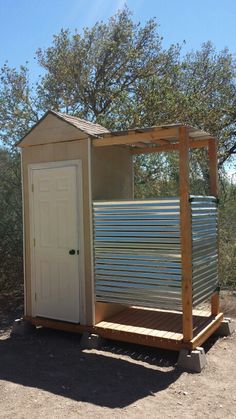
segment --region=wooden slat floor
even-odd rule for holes
[[[193,338],[192,343],[187,344],[183,342],[182,327],[182,313],[133,307],[130,307],[106,320],[100,322],[95,325],[95,331],[102,336],[113,339],[121,340],[125,340],[136,343],[143,343],[152,346],[166,347],[168,349],[179,349],[183,347],[194,347],[195,340],[199,344],[198,336],[202,336],[204,340],[204,330],[208,331],[209,327],[214,330],[223,317],[222,313],[216,317],[205,311],[194,310],[193,315]],[[210,336],[208,332],[206,339]]]

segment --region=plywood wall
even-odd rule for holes
[[[22,141],[20,145],[22,147],[34,146],[38,145],[56,143],[71,140],[83,139],[88,138],[86,134],[80,131],[75,127],[72,126],[59,118],[53,114],[49,113],[40,123],[33,128]]]
[[[92,150],[92,184],[93,200],[119,199],[133,199],[133,169],[132,156],[127,148],[116,146],[111,147],[94,147]]]

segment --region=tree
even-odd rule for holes
[[[236,121],[235,114],[236,96],[235,73],[235,61],[227,49],[217,53],[212,44],[208,42],[202,46],[200,51],[189,53],[178,63],[174,66],[172,75],[161,79],[156,75],[149,79],[148,83],[140,83],[137,92],[138,97],[137,101],[140,105],[140,113],[143,119],[142,123],[152,125],[170,122],[179,122],[195,126],[209,132],[218,138],[219,170],[224,173],[223,163],[230,160],[236,149]],[[205,150],[193,150],[191,154],[191,179],[192,193],[207,193],[206,185],[209,178],[207,156]],[[146,157],[145,178],[153,169],[150,165],[150,160]],[[177,166],[177,160],[170,156],[165,156],[165,162],[172,166],[174,161]],[[141,158],[137,158],[137,166],[140,165]],[[160,178],[160,173],[156,172],[157,178]],[[144,166],[143,157],[141,166]],[[150,180],[153,175],[150,173]]]
[[[29,71],[26,66],[21,66],[19,70],[11,68],[6,64],[0,69],[0,141],[5,145],[11,148],[12,152],[16,152],[14,145],[18,140],[24,136],[32,125],[38,121],[39,111],[36,101],[33,87],[29,84],[28,75]]]
[[[84,29],[83,35],[76,33],[72,34],[67,30],[63,30],[53,39],[53,45],[45,50],[39,49],[37,55],[39,62],[45,72],[37,91],[41,101],[42,108],[46,109],[51,108],[79,115],[83,118],[102,123],[111,128],[122,128],[139,123],[135,101],[135,94],[137,87],[141,82],[146,83],[148,79],[158,73],[163,74],[171,69],[170,63],[174,54],[178,51],[178,47],[172,46],[168,52],[164,51],[161,44],[162,40],[158,34],[156,21],[152,19],[143,26],[134,23],[127,8],[123,9],[106,23],[98,23],[93,27]]]
[[[0,148],[0,239],[0,290],[5,289],[18,289],[22,287],[23,271],[23,259],[22,254],[23,249],[22,218],[21,189],[20,166],[20,158],[19,154],[10,152]]]
[[[186,123],[208,131],[219,138],[219,169],[224,174],[225,163],[231,160],[236,151],[236,104],[235,61],[227,49],[217,52],[209,41],[198,51],[181,56],[181,46],[177,44],[164,50],[156,21],[152,18],[144,25],[134,23],[130,12],[126,7],[105,23],[101,22],[90,28],[86,28],[80,33],[62,29],[60,33],[54,36],[51,46],[37,51],[36,56],[43,73],[36,84],[30,84],[27,64],[17,69],[11,68],[6,64],[0,69],[0,144],[6,147],[0,153],[0,162],[2,169],[0,180],[0,213],[2,222],[0,234],[4,239],[0,248],[3,269],[0,273],[3,277],[5,272],[12,272],[10,255],[18,249],[18,262],[22,257],[22,249],[19,245],[22,239],[20,215],[21,209],[19,155],[13,144],[26,134],[30,128],[47,109],[62,111],[99,123],[111,129],[125,129],[129,127],[140,127],[177,122]],[[135,163],[136,197],[152,197],[177,194],[178,176],[178,156],[176,152],[168,155],[164,154],[137,157]],[[208,193],[206,186],[208,180],[207,157],[201,149],[191,152],[191,184],[193,193]],[[225,222],[224,229],[228,231],[229,225]],[[10,220],[14,220],[14,229],[10,224]],[[225,243],[229,241],[226,233]],[[233,218],[232,211],[227,213]],[[4,208],[8,208],[6,214]]]

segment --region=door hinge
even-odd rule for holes
[[[32,189],[32,192],[34,192],[34,184],[31,185]]]
[[[33,241],[33,245],[35,248],[36,244],[36,239],[34,237]]]

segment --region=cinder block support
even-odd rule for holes
[[[218,329],[216,330],[215,335],[222,337],[228,336],[232,334],[234,330],[234,325],[231,319],[232,318],[224,318],[220,325]]]
[[[201,347],[197,347],[196,349],[191,351],[184,349],[180,350],[177,365],[177,367],[183,370],[191,372],[195,372],[200,373],[207,363],[204,349]]]
[[[82,349],[97,349],[100,347],[101,347],[103,340],[99,335],[88,333],[90,332],[84,332],[82,335],[80,342],[80,345]]]
[[[23,336],[27,335],[31,333],[35,330],[35,326],[33,325],[28,321],[21,318],[22,319],[16,319],[13,324],[12,328],[11,335],[19,336]]]

